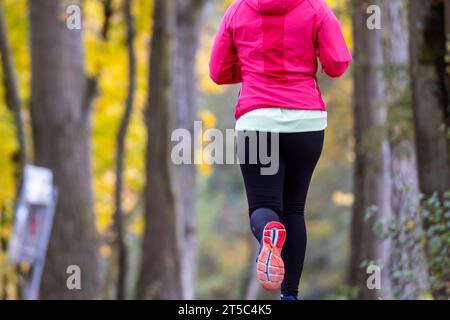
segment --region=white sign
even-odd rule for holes
[[[46,168],[27,165],[24,170],[24,174],[22,186],[15,213],[13,232],[8,247],[9,259],[12,264],[18,264],[22,262],[28,262],[32,267],[32,271],[24,291],[24,299],[37,299],[49,240],[53,222],[58,195],[58,190],[53,184],[53,175],[52,171]]]
[[[29,204],[38,205],[48,205],[52,202],[53,180],[53,174],[51,170],[47,168],[39,167],[30,165],[25,167],[24,176],[23,193],[24,201]]]

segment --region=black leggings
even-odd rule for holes
[[[285,276],[281,288],[282,295],[297,295],[299,283],[303,267],[307,239],[304,215],[305,204],[308,190],[312,175],[322,151],[324,139],[324,131],[317,131],[313,132],[291,133],[278,133],[279,155],[279,165],[278,172],[273,175],[267,175],[261,174],[261,168],[270,166],[265,161],[258,161],[250,164],[249,145],[250,138],[244,139],[238,139],[238,152],[245,149],[245,163],[243,163],[244,157],[240,157],[242,173],[245,185],[249,207],[249,212],[252,230],[256,238],[261,241],[262,229],[268,221],[275,220],[281,221],[285,225],[287,234],[286,241],[281,254],[285,264]],[[252,132],[257,136],[258,146],[263,138],[268,142],[268,148],[270,151],[273,138],[270,134],[264,136],[257,132]]]

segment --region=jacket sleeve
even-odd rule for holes
[[[325,5],[322,21],[317,32],[318,56],[322,66],[322,71],[331,77],[339,77],[344,74],[352,60],[352,57],[346,44],[341,28],[340,22],[329,7]]]
[[[242,82],[241,69],[238,63],[237,51],[232,38],[232,34],[229,26],[230,10],[228,10],[222,20],[217,34],[213,46],[209,65],[210,69],[210,76],[213,81],[218,84],[233,84]]]

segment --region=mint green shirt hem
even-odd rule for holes
[[[307,132],[324,130],[327,126],[327,111],[315,110],[290,109],[284,108],[262,108],[253,110],[245,114],[238,119],[235,126],[236,131],[242,131],[246,130],[251,131],[265,131],[269,132],[273,131],[283,133]]]

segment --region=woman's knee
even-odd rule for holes
[[[249,207],[249,216],[251,217],[253,213],[254,213],[259,210],[270,210],[277,214],[280,218],[281,217],[283,213],[282,206],[278,204],[270,203],[266,204],[264,204],[256,205]]]

